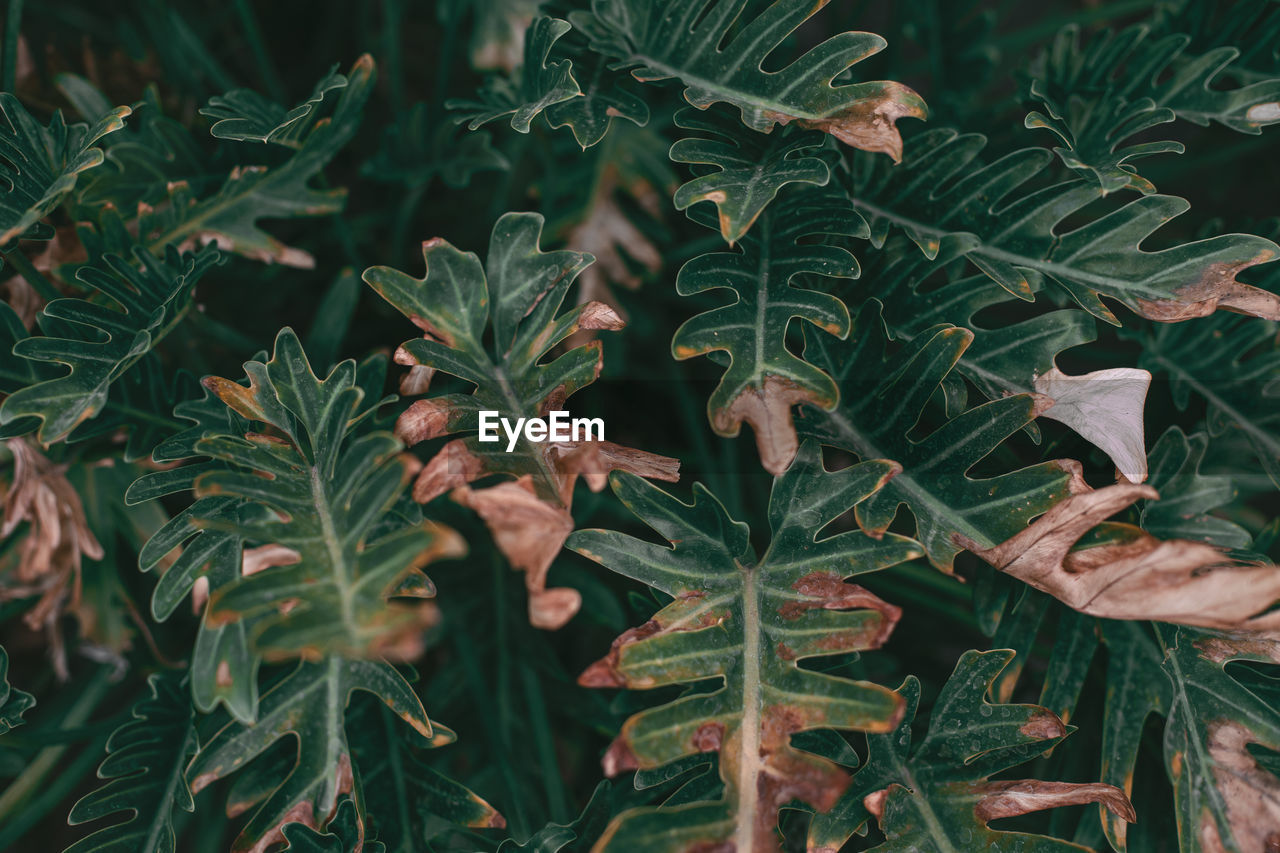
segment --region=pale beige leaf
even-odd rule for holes
[[[1066,375],[1055,366],[1034,380],[1035,391],[1051,399],[1054,404],[1040,416],[1062,422],[1108,454],[1120,473],[1132,483],[1143,482],[1147,476],[1147,457],[1144,438],[1144,405],[1151,378],[1149,371],[1132,368],[1112,368],[1075,376]]]

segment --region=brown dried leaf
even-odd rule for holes
[[[1032,780],[1009,780],[984,783],[973,788],[981,797],[975,808],[975,814],[979,820],[985,822],[1063,806],[1098,803],[1117,816],[1128,822],[1134,822],[1137,818],[1134,808],[1126,795],[1117,787],[1102,783],[1075,783]]]
[[[1264,613],[1280,596],[1280,566],[1234,562],[1219,549],[1203,543],[1184,540],[1160,540],[1135,526],[1115,524],[1106,525],[1107,543],[1072,551],[1076,541],[1110,517],[1139,499],[1158,499],[1157,491],[1148,486],[1124,483],[1095,490],[1088,489],[1059,502],[1030,526],[994,548],[984,549],[959,534],[955,541],[999,569],[1055,597],[1079,612],[1110,619],[1153,620],[1234,631],[1269,632],[1280,630],[1280,615]]]
[[[1256,740],[1244,725],[1225,719],[1209,724],[1208,748],[1216,784],[1226,806],[1226,814],[1234,840],[1244,852],[1254,850],[1264,853],[1280,850],[1280,779],[1259,765],[1245,747]],[[1200,840],[1206,853],[1227,853],[1213,816],[1205,814],[1200,821]]]
[[[1263,251],[1253,258],[1236,264],[1218,263],[1210,264],[1198,280],[1178,289],[1172,299],[1149,300],[1138,298],[1134,307],[1135,312],[1148,319],[1164,322],[1176,322],[1207,316],[1220,309],[1280,322],[1280,296],[1263,289],[1238,282],[1235,277],[1245,269],[1272,260],[1273,252]]]
[[[61,679],[67,677],[65,654],[56,623],[65,609],[76,613],[80,607],[81,569],[83,558],[101,560],[105,552],[88,525],[81,499],[65,475],[67,467],[53,463],[39,451],[34,443],[22,437],[5,441],[14,459],[13,478],[4,495],[4,512],[0,537],[10,537],[23,522],[29,525],[18,548],[16,566],[0,565],[0,601],[36,596],[40,599],[23,617],[30,629],[45,628],[53,652],[55,669]]]

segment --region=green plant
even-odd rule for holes
[[[1050,0],[1046,3],[825,0],[477,0],[223,4],[9,0],[0,47],[0,489],[0,850],[389,853],[432,851],[671,853],[1070,851],[1271,853],[1280,848],[1280,333],[1280,182],[1272,124],[1280,124],[1280,7],[1272,0]]]

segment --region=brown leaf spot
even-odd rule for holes
[[[779,658],[783,660],[790,661],[796,660],[797,656],[793,650],[784,643],[779,642],[776,647],[776,653]]]
[[[1033,713],[1030,719],[1019,728],[1020,734],[1038,740],[1046,740],[1064,737],[1067,732],[1066,728],[1061,719],[1047,709],[1042,709]]]
[[[579,328],[586,330],[620,330],[626,326],[625,322],[613,308],[603,302],[592,301],[584,305],[578,319]]]
[[[896,163],[902,160],[902,140],[895,122],[903,117],[925,118],[927,114],[923,102],[913,90],[896,82],[885,81],[879,83],[880,91],[877,95],[858,100],[833,115],[819,119],[798,119],[780,114],[767,114],[783,125],[793,120],[802,127],[819,130],[830,134],[846,145],[871,152],[888,154]]]
[[[709,722],[702,725],[696,730],[692,738],[692,745],[698,752],[703,753],[719,751],[725,734],[725,727],[723,723],[715,722]]]
[[[639,768],[641,763],[625,739],[625,729],[623,734],[618,736],[612,743],[606,752],[602,760],[602,765],[605,775],[611,778],[625,772]]]
[[[405,411],[400,415],[395,424],[395,435],[408,446],[449,434],[448,422],[452,409],[437,398],[417,400]]]
[[[1271,260],[1275,254],[1267,249],[1254,257],[1236,264],[1216,263],[1208,265],[1199,279],[1175,291],[1174,298],[1155,300],[1137,299],[1134,309],[1141,317],[1162,322],[1177,322],[1209,315],[1220,309],[1276,321],[1280,319],[1280,296],[1265,290],[1238,282],[1235,277],[1245,269]]]
[[[628,685],[628,680],[619,667],[619,660],[622,649],[631,644],[659,633],[662,629],[660,624],[653,619],[642,625],[629,629],[614,640],[607,655],[587,668],[578,678],[578,684],[585,687],[600,688],[622,687]]]
[[[234,685],[229,665],[227,661],[223,660],[218,663],[216,670],[215,681],[216,687],[224,689],[229,688]]]

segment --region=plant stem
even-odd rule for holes
[[[45,276],[38,271],[31,262],[21,251],[16,248],[4,256],[5,260],[13,266],[15,271],[29,284],[48,302],[62,297],[62,295]]]
[[[258,65],[261,76],[270,96],[277,101],[284,102],[286,95],[285,90],[270,58],[254,13],[248,0],[235,0],[235,6],[251,50]]]

